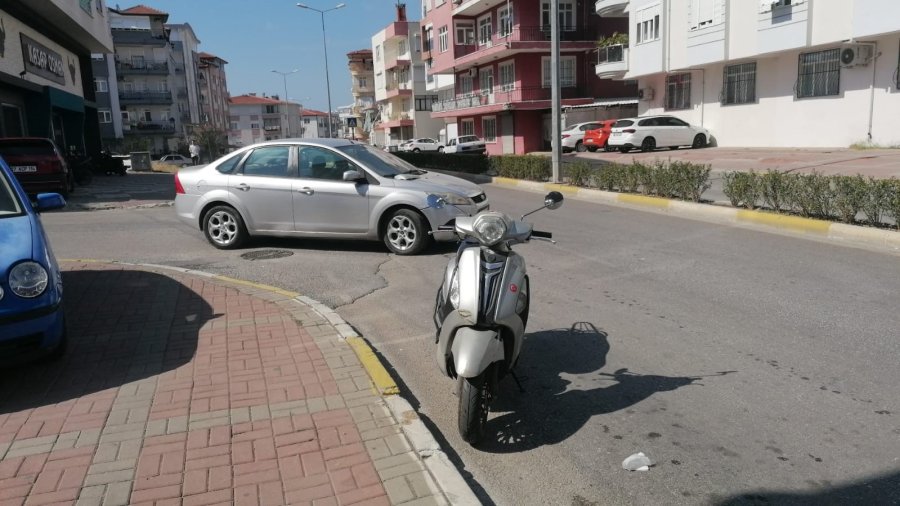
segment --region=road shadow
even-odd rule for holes
[[[292,250],[327,251],[337,252],[391,253],[383,242],[374,240],[306,238],[298,237],[279,237],[257,236],[251,238],[248,244],[239,251],[250,251],[257,248],[276,248]],[[460,244],[455,241],[435,241],[417,256],[441,255],[455,252]]]
[[[526,392],[520,392],[513,380],[503,380],[499,386],[499,395],[492,406],[492,412],[504,413],[488,420],[485,438],[478,448],[483,451],[497,453],[521,452],[564,441],[583,427],[593,416],[611,413],[626,409],[656,394],[699,383],[703,376],[669,376],[633,373],[624,368],[611,373],[599,372],[605,365],[610,346],[607,333],[586,322],[577,322],[571,328],[542,331],[526,335],[521,359],[516,371]],[[579,376],[574,384],[563,376]],[[734,371],[726,371],[711,376],[723,375]],[[594,389],[590,384],[603,384]]]
[[[179,367],[191,361],[196,353],[200,329],[208,321],[218,317],[204,299],[189,287],[161,274],[132,270],[85,270],[63,271],[64,304],[68,334],[68,346],[65,355],[57,361],[32,363],[0,370],[0,415],[63,402],[153,376]]]
[[[763,491],[746,493],[715,503],[719,506],[758,506],[762,505],[771,506],[807,506],[884,505],[895,505],[900,504],[900,472],[893,472],[826,489],[821,491],[808,493]]]

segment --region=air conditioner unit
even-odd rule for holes
[[[840,58],[841,66],[846,68],[858,66],[863,66],[867,65],[874,55],[874,45],[861,43],[848,43],[841,46]]]
[[[638,90],[638,99],[642,101],[646,101],[653,100],[654,96],[654,88],[642,88]]]

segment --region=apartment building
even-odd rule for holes
[[[241,147],[263,141],[297,137],[301,137],[301,122],[300,107],[297,103],[282,101],[278,95],[269,96],[252,94],[231,97],[229,101],[229,114],[228,145],[235,147]]]
[[[351,93],[354,101],[341,119],[346,125],[346,121],[351,119],[356,122],[356,128],[349,129],[349,137],[365,142],[369,140],[370,134],[374,128],[374,123],[376,110],[375,103],[375,80],[373,54],[372,49],[363,49],[348,53],[348,66],[351,76]]]
[[[370,137],[370,142],[379,146],[397,146],[403,141],[418,137],[437,137],[444,124],[443,120],[433,119],[430,114],[431,106],[437,99],[436,95],[429,94],[426,90],[425,64],[422,58],[422,39],[419,22],[407,21],[405,4],[398,4],[396,21],[392,23],[372,37],[373,62],[375,82],[375,97],[379,119],[374,128],[374,135]]]
[[[423,0],[421,5],[422,9],[422,20],[421,25],[423,49],[422,59],[425,63],[426,79],[426,91],[429,95],[436,96],[436,102],[446,102],[455,98],[455,76],[451,73],[437,74],[432,71],[433,60],[432,53],[435,49],[434,44],[434,35],[435,29],[430,13],[435,3],[441,4],[433,0]],[[458,137],[456,119],[451,117],[443,118],[444,124],[438,135],[440,142],[445,144],[449,138]]]
[[[709,128],[719,146],[844,147],[857,142],[893,145],[900,142],[900,3],[895,0],[598,0],[595,7],[601,16],[629,20],[629,44],[623,54],[597,63],[596,72],[607,78],[637,79],[640,92],[639,114],[667,113]]]
[[[433,117],[455,126],[458,135],[476,135],[486,140],[488,154],[523,153],[550,148],[551,76],[550,58],[551,14],[549,0],[425,0],[423,7],[425,46],[430,49],[429,73],[437,77],[452,76],[453,81],[449,88],[438,87],[440,99],[432,105]],[[594,52],[599,38],[627,30],[626,20],[597,18],[595,4],[584,0],[559,0],[561,104],[565,108],[591,105],[601,100],[619,97],[633,97],[637,89],[625,82],[599,79],[595,72]],[[615,113],[602,108],[596,110],[594,119],[601,119],[607,114],[615,118]]]
[[[228,129],[228,119],[229,113],[228,106],[229,96],[225,68],[227,61],[215,55],[205,52],[199,52],[199,65],[198,80],[200,92],[200,123],[212,125],[216,129],[224,131]]]
[[[328,113],[312,109],[307,109],[300,107],[300,114],[301,128],[302,135],[299,137],[308,138],[324,138],[329,137],[328,132]],[[338,127],[340,119],[338,115],[332,115],[332,127],[334,130],[332,137],[336,137],[340,135],[340,130]]]
[[[199,63],[199,46],[200,42],[189,23],[182,24],[166,24],[173,50],[172,55],[174,62],[173,88],[176,106],[182,128],[182,134],[188,133],[189,125],[200,123],[201,118],[200,105],[200,91],[198,85]]]
[[[107,11],[103,3],[91,1],[47,0],[39,2],[22,0],[4,0],[0,5],[0,137],[31,136],[53,138],[61,149],[73,148],[86,153],[98,153],[101,147],[99,122],[109,119],[110,110],[97,108],[98,99],[106,88],[106,81],[96,81],[93,73],[91,53],[112,52],[112,41],[107,23]]]

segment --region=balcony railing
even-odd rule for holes
[[[619,44],[600,48],[597,51],[597,62],[595,71],[598,77],[606,79],[615,79],[623,77],[628,70],[628,47],[624,45]]]
[[[460,95],[453,99],[432,103],[432,112],[440,112],[498,104],[503,104],[534,101],[551,100],[551,89],[542,87],[529,87],[504,90],[497,86],[497,91],[489,92],[482,92]],[[588,98],[592,95],[586,90],[580,87],[564,87],[560,89],[561,99]]]
[[[385,86],[386,91],[405,90],[410,90],[412,89],[411,85],[407,82],[395,83],[397,82],[388,82]]]
[[[169,66],[167,61],[151,61],[133,62],[121,61],[116,63],[116,69],[119,74],[135,74],[152,75],[150,74],[164,75],[169,73]]]
[[[167,104],[172,103],[172,95],[170,91],[132,91],[130,92],[124,91],[119,93],[120,102],[126,103]]]
[[[175,131],[175,126],[173,121],[143,121],[123,125],[123,129],[124,133],[135,134],[158,133],[170,133]]]
[[[280,125],[264,125],[264,130],[267,131],[280,131],[281,127]]]
[[[551,42],[550,26],[540,26],[526,27],[514,26],[508,34],[504,32],[496,32],[492,34],[491,38],[483,43],[476,39],[469,44],[455,45],[455,57],[459,58],[470,54],[489,49],[496,45],[508,42]],[[595,28],[589,27],[562,26],[560,30],[560,42],[596,41],[600,32]]]
[[[628,13],[627,8],[629,4],[629,0],[597,0],[595,3],[595,10],[598,15],[602,17],[627,17]]]
[[[386,122],[407,120],[411,120],[413,118],[406,112],[396,112],[398,113],[382,114],[381,117],[382,122]]]

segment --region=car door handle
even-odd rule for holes
[[[301,193],[308,195],[312,195],[314,194],[314,190],[308,187],[298,188],[296,192]]]
[[[245,192],[250,190],[250,186],[245,183],[241,183],[236,187],[240,190]]]

